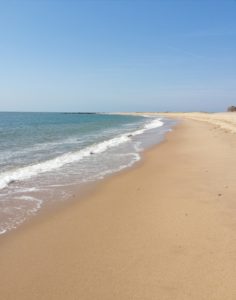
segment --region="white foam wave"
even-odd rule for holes
[[[132,136],[133,134],[133,136],[142,134],[146,131],[151,129],[155,129],[155,128],[163,126],[164,123],[160,120],[162,119],[154,119],[153,121],[149,122],[146,124],[145,124],[143,128],[135,131],[132,133],[131,134]]]
[[[133,132],[123,134],[111,139],[90,146],[78,151],[74,152],[69,152],[65,154],[59,156],[53,159],[24,167],[13,170],[7,171],[1,174],[0,175],[0,189],[7,187],[10,183],[14,183],[16,181],[20,181],[30,179],[30,178],[39,174],[55,170],[67,164],[79,161],[91,155],[101,153],[112,147],[115,147],[121,144],[128,142],[132,136],[143,134],[145,131],[159,127],[163,125],[162,119],[155,119],[145,124],[142,128]]]
[[[144,126],[146,130],[147,129],[152,129],[163,126],[164,123],[160,120],[162,119],[157,119],[153,120],[153,121],[149,123]]]
[[[38,144],[32,145],[32,146],[25,149],[19,150],[13,152],[9,150],[3,151],[0,154],[0,160],[4,161],[7,159],[12,159],[20,155],[21,156],[29,154],[35,153],[38,151],[50,151],[54,149],[58,146],[68,144],[80,144],[83,142],[82,141],[75,137],[76,138],[70,138],[54,142],[36,143]]]
[[[35,207],[30,210],[29,214],[37,212],[41,207],[41,206],[43,202],[42,200],[35,197],[23,195],[21,196],[16,197],[16,199],[20,199],[21,200],[33,202],[35,205]]]

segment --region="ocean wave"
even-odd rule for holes
[[[27,148],[20,150],[16,150],[13,152],[10,150],[6,150],[1,152],[0,155],[0,162],[3,161],[5,161],[7,159],[13,159],[19,156],[23,156],[29,154],[37,153],[39,151],[44,151],[42,150],[49,151],[53,150],[58,146],[68,144],[80,144],[83,142],[76,137],[72,137],[74,138],[70,138],[63,140],[52,142],[38,143]]]
[[[69,152],[52,159],[35,164],[4,172],[5,173],[0,174],[0,190],[6,187],[10,184],[15,182],[29,179],[32,177],[42,173],[49,172],[62,167],[67,164],[79,161],[91,155],[98,154],[106,151],[107,149],[118,146],[131,140],[132,137],[138,135],[142,134],[146,131],[152,129],[163,126],[164,123],[163,123],[160,118],[145,123],[143,127],[135,131],[127,133],[122,134],[110,139],[92,145],[78,151],[73,152]]]

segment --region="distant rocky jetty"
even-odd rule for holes
[[[61,114],[98,114],[100,113],[94,112],[64,112]]]
[[[228,107],[227,111],[230,112],[236,112],[236,106],[232,106]]]

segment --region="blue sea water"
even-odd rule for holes
[[[58,201],[63,201],[70,197],[73,185],[77,187],[91,181],[97,180],[131,165],[140,159],[140,152],[150,145],[160,142],[175,122],[159,117],[102,114],[77,114],[55,113],[14,113],[0,112],[0,235],[17,227],[30,217],[38,212],[42,207]]]

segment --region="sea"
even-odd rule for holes
[[[86,184],[100,180],[109,175],[122,170],[131,166],[140,160],[142,151],[155,144],[160,143],[175,124],[175,121],[160,117],[151,117],[145,114],[141,116],[89,113],[36,113],[0,112],[0,235],[15,229],[38,213],[44,208],[70,199],[75,187],[79,191]]]

